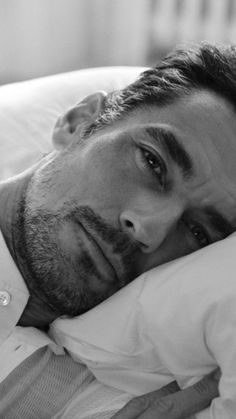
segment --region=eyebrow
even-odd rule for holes
[[[179,141],[173,132],[165,128],[161,127],[145,127],[144,131],[147,135],[151,137],[164,148],[166,152],[171,158],[174,163],[180,168],[184,178],[189,180],[193,175],[193,165],[192,158]]]
[[[223,239],[224,238],[226,237],[230,234],[235,230],[235,225],[229,221],[220,213],[213,207],[212,206],[208,206],[204,208],[204,211],[209,221],[213,228],[221,234]]]

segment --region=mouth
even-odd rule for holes
[[[118,285],[118,289],[126,284],[122,281],[120,273],[123,271],[119,269],[122,265],[120,260],[114,256],[110,245],[107,244],[98,237],[95,238],[93,234],[80,222],[76,223],[78,224],[80,231],[80,239],[84,248],[89,255],[99,273],[99,279],[102,283],[111,285],[114,284]]]

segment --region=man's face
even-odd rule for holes
[[[110,126],[98,131],[85,140],[75,131],[71,146],[54,154],[35,172],[27,191],[24,230],[27,259],[40,287],[44,290],[53,305],[62,307],[62,311],[71,314],[81,313],[103,300],[146,270],[194,251],[224,237],[232,231],[236,225],[236,118],[232,110],[222,99],[207,92],[195,92],[191,96],[180,99],[170,105],[139,110]]]

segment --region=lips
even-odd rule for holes
[[[82,243],[84,250],[88,253],[96,268],[100,275],[100,281],[104,283],[108,283],[112,284],[116,283],[118,285],[122,286],[125,284],[121,284],[120,276],[116,269],[118,269],[117,264],[117,258],[113,257],[111,246],[108,245],[98,237],[94,238],[94,234],[93,234],[79,222],[78,224],[80,232],[79,233],[79,238]],[[121,265],[120,261],[119,263],[120,267]]]

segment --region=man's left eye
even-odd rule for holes
[[[153,171],[156,177],[157,175],[160,184],[163,188],[164,187],[165,181],[166,169],[165,164],[160,156],[157,156],[153,153],[148,150],[142,150],[143,158],[144,162],[148,169],[152,171],[153,174]]]
[[[190,223],[192,222],[188,223],[188,227],[196,240],[200,245],[200,247],[204,247],[210,244],[211,241],[210,240],[208,235],[205,230],[202,226],[195,223]]]

